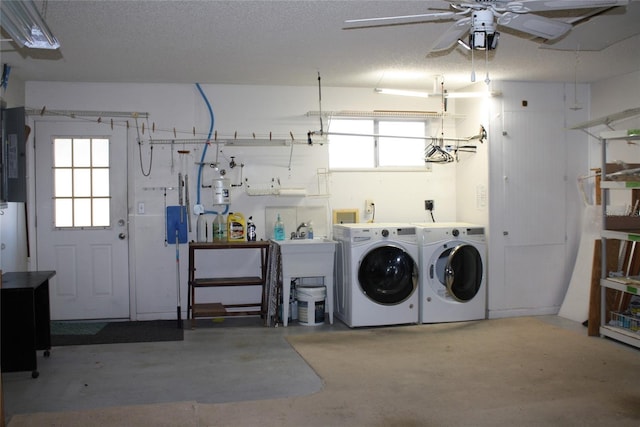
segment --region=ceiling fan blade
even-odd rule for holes
[[[520,1],[509,2],[506,6],[506,10],[518,13],[529,12],[541,12],[559,10],[585,9],[590,8],[605,8],[619,6],[627,6],[630,0],[558,0],[554,1],[546,0],[524,0]]]
[[[467,17],[457,21],[444,32],[431,48],[430,52],[436,52],[440,51],[447,50],[457,43],[458,39],[464,36],[466,32],[470,29],[471,17]]]
[[[574,51],[600,51],[616,43],[636,35],[640,34],[640,28],[637,21],[640,20],[640,2],[634,1],[627,6],[625,14],[620,14],[614,9],[607,11],[589,19],[584,25],[580,24],[574,26],[570,33],[560,39],[544,43],[539,48],[544,49]]]
[[[509,28],[530,34],[550,40],[556,39],[571,30],[572,25],[565,22],[559,21],[533,14],[522,14],[507,12],[498,18],[498,24]]]
[[[451,19],[457,13],[449,11],[450,12],[442,12],[410,15],[357,19],[351,19],[345,21],[346,26],[342,29],[350,29],[376,27],[399,25],[417,24],[419,23],[428,22]]]

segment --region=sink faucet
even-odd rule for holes
[[[291,239],[303,239],[307,236],[305,231],[300,232],[301,228],[306,228],[309,226],[305,223],[303,222],[297,227],[296,231],[291,233]]]

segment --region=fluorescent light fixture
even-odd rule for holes
[[[15,0],[3,0],[0,4],[0,26],[10,35],[14,42],[21,46],[38,49],[58,49],[61,45],[53,35],[32,0],[17,1]]]
[[[445,94],[445,98],[477,98],[496,97],[501,95],[501,91],[487,91],[483,92],[448,92]]]
[[[423,98],[434,97],[437,95],[424,92],[406,90],[402,90],[385,88],[375,88],[374,91],[383,94],[396,95],[414,97],[421,97]]]
[[[433,97],[437,98],[442,97],[442,93],[432,93],[416,91],[381,88],[376,88],[373,90],[377,93],[395,95],[426,98]],[[500,96],[502,92],[496,91],[480,91],[478,92],[445,92],[444,97],[452,99],[455,98],[480,98]]]

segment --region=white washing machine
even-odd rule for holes
[[[416,226],[405,224],[384,223],[344,224],[334,225],[332,238],[338,242],[337,248],[334,315],[350,327],[390,325],[418,323],[419,297],[418,287],[419,255],[419,232]]]
[[[486,259],[486,244],[484,227],[467,223],[417,223],[421,235],[420,250],[420,294],[419,317],[421,323],[434,323],[463,321],[485,319],[487,310]]]

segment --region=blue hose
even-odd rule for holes
[[[202,172],[204,165],[204,161],[209,143],[211,136],[213,132],[214,124],[215,120],[213,111],[210,103],[208,99],[202,89],[199,83],[195,83],[195,84],[203,99],[206,105],[209,112],[210,118],[210,125],[207,137],[207,141],[203,149],[198,172],[197,187],[197,198],[196,203],[200,205],[200,196],[201,184]]]
[[[197,188],[197,197],[196,204],[200,205],[200,197],[201,185],[202,173],[204,165],[204,161],[211,137],[213,132],[215,120],[213,111],[210,103],[208,99],[202,89],[199,83],[196,82],[195,84],[203,99],[206,105],[209,112],[210,120],[210,125],[207,137],[207,141],[204,147],[201,158],[198,171]],[[227,213],[229,209],[229,205],[224,205],[226,206],[224,212],[222,212],[223,215]],[[206,211],[205,209],[205,213],[219,214],[217,211]]]

